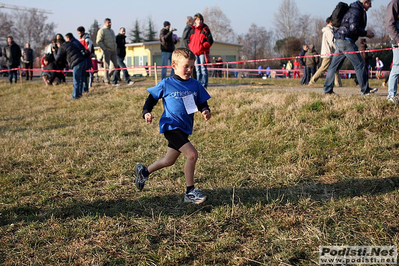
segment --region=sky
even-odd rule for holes
[[[117,35],[120,27],[126,27],[128,39],[129,37],[129,31],[134,28],[134,24],[136,20],[147,25],[148,18],[150,17],[154,23],[154,29],[157,33],[162,27],[165,20],[170,21],[172,27],[177,28],[177,35],[180,37],[185,26],[185,19],[188,14],[192,16],[196,13],[202,13],[206,7],[212,7],[219,6],[225,15],[230,21],[231,26],[237,35],[246,33],[253,23],[260,27],[262,26],[269,30],[273,30],[273,21],[282,0],[199,0],[195,1],[179,0],[174,0],[170,1],[160,0],[135,1],[113,0],[80,1],[76,0],[55,1],[43,0],[3,0],[0,4],[3,4],[44,9],[52,12],[54,14],[46,14],[48,17],[47,22],[54,22],[57,26],[55,31],[64,34],[69,32],[76,33],[77,27],[83,26],[88,30],[93,23],[95,19],[102,25],[105,18],[109,17],[112,21],[112,27]],[[327,18],[332,12],[339,0],[295,0],[301,14],[308,14],[314,17]],[[391,0],[373,0],[373,8],[378,8],[382,5],[387,5]],[[350,4],[356,0],[345,1]],[[3,12],[10,11],[7,9],[0,9]],[[206,16],[204,19],[206,24]]]

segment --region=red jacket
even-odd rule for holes
[[[206,24],[201,24],[200,26],[196,27],[197,26],[192,26],[193,30],[194,28],[194,32],[190,37],[189,48],[195,55],[208,54],[209,54],[210,47],[212,46],[213,42],[213,38],[209,28]]]

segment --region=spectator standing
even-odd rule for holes
[[[126,55],[126,29],[123,27],[121,27],[117,36],[116,35],[117,51],[117,60],[119,68],[122,69],[123,75],[125,80],[128,85],[131,85],[135,82],[131,81],[130,76],[127,70],[126,64],[124,62]],[[120,75],[120,70],[117,70],[117,77],[121,76]]]
[[[374,33],[370,30],[365,30],[367,23],[367,12],[372,5],[371,0],[359,0],[350,4],[350,8],[343,18],[341,25],[334,35],[336,48],[335,53],[340,53],[333,56],[331,64],[328,70],[323,90],[323,94],[335,94],[333,90],[334,86],[334,79],[335,73],[341,66],[346,57],[349,59],[354,67],[361,90],[361,95],[368,95],[371,93],[375,93],[378,89],[371,89],[369,86],[367,71],[364,60],[359,53],[350,53],[346,54],[346,52],[355,52],[359,50],[355,43],[359,37],[363,37],[374,38]]]
[[[308,45],[304,43],[303,48],[299,55],[299,62],[302,68],[303,66],[304,70],[304,73],[301,82],[302,85],[307,84],[308,84],[307,72],[308,72],[307,69],[304,59],[305,59],[304,57],[306,53],[308,50]]]
[[[316,55],[318,54],[316,50],[315,49],[313,44],[310,44],[308,48],[308,50],[305,55],[306,57],[304,60],[306,66],[307,72],[306,76],[307,76],[304,84],[308,84],[313,75],[316,73],[317,66],[319,62],[319,57]]]
[[[263,70],[262,72],[263,68],[262,65],[259,65],[258,68],[258,77],[261,78],[263,77]]]
[[[33,76],[33,65],[34,59],[33,48],[32,50],[29,43],[26,43],[23,52],[23,56],[22,54],[24,66],[26,73],[26,80],[32,80]]]
[[[378,80],[379,80],[381,76],[381,72],[384,65],[382,61],[378,58],[380,57],[376,57],[376,76]]]
[[[165,21],[163,25],[164,25],[160,32],[161,49],[162,57],[162,65],[163,67],[161,73],[161,79],[165,79],[167,74],[167,66],[171,66],[172,54],[175,49],[175,43],[173,39],[173,31],[175,30],[171,25],[169,21]],[[174,72],[173,67],[171,70],[170,76],[173,76]]]
[[[189,49],[190,36],[192,35],[194,31],[192,27],[194,21],[192,16],[187,16],[186,19],[186,25],[183,32],[182,37],[180,41],[180,47]]]
[[[20,46],[14,42],[13,37],[8,35],[7,40],[7,46],[4,47],[3,56],[5,58],[6,64],[8,68],[9,79],[9,83],[12,84],[13,78],[15,83],[17,83],[18,70],[16,69],[20,67],[21,51]]]
[[[69,38],[74,36],[69,32],[66,36],[66,43],[62,39],[58,39],[57,42],[58,51],[57,51],[55,56],[55,60],[58,61],[66,60],[70,68],[73,69],[73,88],[72,99],[78,99],[82,96],[83,86],[83,80],[85,76],[84,74],[86,70],[86,65],[87,59],[82,55],[82,50],[86,48],[78,41],[74,38]]]
[[[203,16],[199,13],[194,15],[194,23],[195,23],[192,27],[194,30],[194,34],[192,34],[190,38],[189,47],[196,57],[196,64],[195,66],[197,75],[197,79],[206,89],[208,85],[208,75],[207,66],[204,64],[210,63],[210,49],[213,43],[213,38],[210,30],[208,26],[204,24],[204,20]]]
[[[332,25],[331,17],[328,17],[326,20],[327,25],[322,29],[322,36],[321,55],[322,61],[321,65],[317,71],[310,80],[309,85],[314,85],[318,80],[328,69],[331,63],[332,59],[332,54],[335,50],[334,37],[334,29]],[[337,70],[335,74],[335,86],[339,86],[342,87],[342,83],[341,79],[339,75],[339,70]]]
[[[109,69],[110,71],[110,62],[112,62],[114,68],[118,68],[117,57],[117,52],[116,37],[114,31],[111,29],[112,23],[110,18],[106,18],[104,21],[104,26],[98,31],[97,35],[96,42],[100,47],[103,52],[103,59],[105,71],[105,77],[104,81],[110,85]],[[115,70],[112,79],[112,85],[118,86],[117,81],[117,74]]]
[[[180,47],[189,49],[189,44],[191,35],[194,33],[194,29],[192,27],[194,23],[194,20],[192,16],[187,16],[186,19],[186,25],[183,31],[182,37],[180,41]],[[197,79],[197,76],[195,68],[194,67],[192,74],[192,78]]]
[[[386,22],[386,28],[389,35],[390,36],[393,49],[393,59],[391,71],[389,76],[388,85],[388,101],[393,103],[399,106],[399,102],[397,96],[397,88],[399,73],[399,13],[399,0],[392,0],[388,5],[387,9]]]
[[[299,69],[301,68],[301,64],[299,63],[297,59],[295,59],[293,65],[294,70],[293,73],[293,77],[294,79],[298,77],[299,79],[300,77]]]
[[[291,60],[288,60],[286,67],[287,72],[286,73],[286,77],[289,78],[290,78],[291,74],[291,71],[293,67]]]
[[[93,74],[92,69],[93,67],[91,58],[91,54],[94,53],[94,49],[92,39],[91,41],[90,36],[89,34],[85,32],[85,27],[81,26],[77,28],[77,32],[79,36],[79,41],[85,48],[90,55],[90,56],[87,57],[86,65],[86,69],[83,80],[84,80],[83,91],[84,92],[89,92],[89,88],[93,87],[92,86]]]

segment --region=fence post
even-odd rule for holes
[[[154,72],[155,76],[155,86],[157,83],[157,78],[158,80],[157,71],[157,64],[155,61],[154,66],[154,70],[155,74]]]
[[[229,63],[227,63],[227,72],[226,70],[227,77],[227,81],[229,78]]]

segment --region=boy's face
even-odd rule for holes
[[[194,60],[191,60],[187,58],[183,58],[174,63],[172,63],[172,67],[174,70],[176,75],[177,75],[184,80],[188,80],[191,76],[194,66]]]

